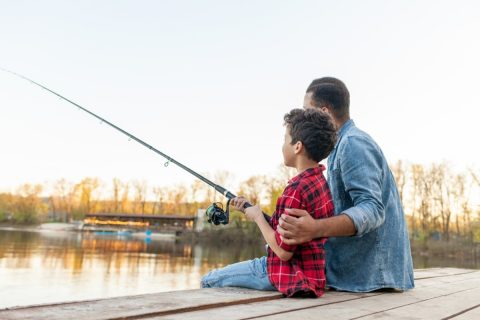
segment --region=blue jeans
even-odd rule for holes
[[[266,256],[233,264],[232,264],[220,269],[214,269],[204,276],[202,277],[201,284],[201,288],[218,287],[242,287],[267,291],[275,291],[276,289],[270,282],[267,272],[266,260]]]

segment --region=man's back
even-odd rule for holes
[[[326,270],[328,286],[341,290],[364,292],[384,288],[411,289],[414,285],[412,260],[406,222],[394,179],[381,150],[369,135],[355,127],[354,121],[350,120],[344,124],[339,132],[337,145],[328,158],[328,182],[333,196],[336,215],[344,213],[351,217],[358,235],[350,237],[331,237],[326,244],[327,265]]]

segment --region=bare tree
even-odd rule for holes
[[[124,183],[123,186],[121,195],[120,208],[120,212],[124,213],[131,212],[129,195],[130,191],[130,184],[128,183]]]
[[[265,188],[266,199],[268,202],[268,206],[265,208],[268,214],[273,214],[276,208],[276,204],[278,199],[282,194],[286,186],[288,181],[280,178],[272,177],[266,177],[264,182],[266,187]]]
[[[120,196],[123,185],[119,178],[114,178],[112,182],[113,184],[112,192],[113,200],[112,198],[113,205],[111,210],[109,210],[113,213],[118,213],[120,208],[121,202]]]
[[[468,171],[469,171],[472,178],[475,183],[479,186],[480,186],[480,175],[477,175],[475,171],[473,170],[475,169],[469,168]]]
[[[416,214],[418,210],[419,220],[420,218],[420,211],[423,210],[422,201],[422,190],[423,190],[422,186],[422,182],[424,174],[424,170],[423,166],[416,164],[412,164],[411,168],[412,176],[412,211],[411,213],[412,219],[411,223],[412,233],[415,237],[416,233]]]
[[[176,186],[168,189],[168,213],[185,214],[187,214],[186,209],[187,191],[185,186],[183,185],[178,185]]]
[[[434,197],[434,208],[436,208],[438,212],[438,218],[440,222],[442,232],[446,240],[449,241],[450,237],[450,221],[452,212],[451,207],[451,199],[454,194],[453,190],[454,186],[454,183],[452,175],[446,164],[444,163],[438,165],[433,164],[429,172],[432,176]]]
[[[152,191],[154,195],[155,199],[153,204],[151,214],[155,214],[156,213],[156,209],[158,206],[158,210],[160,214],[163,213],[164,208],[163,207],[163,201],[164,203],[166,197],[166,193],[165,188],[159,187],[153,187]]]
[[[397,187],[398,189],[401,202],[404,203],[404,192],[407,181],[407,168],[402,161],[403,160],[398,160],[396,164],[392,166],[391,167],[392,172],[396,181]]]
[[[146,181],[135,181],[132,183],[134,188],[135,193],[133,206],[133,210],[135,213],[139,213],[143,214],[145,213],[145,209],[147,193],[148,187]]]
[[[62,219],[64,222],[68,222],[72,220],[73,209],[75,204],[75,185],[63,178],[56,181],[54,185],[54,194],[51,196],[56,200],[58,212],[62,215]]]
[[[262,198],[262,194],[266,193],[265,192],[266,186],[265,180],[266,182],[266,177],[262,175],[256,175],[258,176],[253,176],[241,183],[240,188],[240,194],[249,200],[253,204],[260,204]]]
[[[80,212],[84,214],[87,213],[94,213],[96,207],[95,198],[96,192],[100,185],[100,182],[98,178],[91,178],[87,177],[89,178],[84,178],[81,182],[76,185],[76,188],[79,195],[79,206]]]
[[[41,216],[47,212],[47,207],[41,203],[40,194],[44,188],[40,185],[24,184],[17,189],[17,196],[12,206],[13,216],[16,221],[22,223],[33,223],[37,221]]]

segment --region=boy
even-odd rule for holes
[[[316,219],[329,217],[333,215],[333,204],[326,180],[322,173],[324,167],[318,163],[329,155],[336,142],[336,136],[335,129],[329,115],[315,109],[292,109],[284,118],[286,128],[284,144],[282,149],[285,166],[297,168],[298,174],[290,181],[277,201],[276,209],[269,223],[264,219],[261,208],[257,205],[244,209],[245,198],[238,197],[231,200],[234,208],[245,213],[246,217],[258,225],[268,245],[267,256],[234,264],[212,271],[203,277],[201,283],[202,288],[234,286],[251,288],[261,290],[277,290],[289,297],[296,296],[309,296],[318,297],[323,294],[325,286],[325,258],[324,245],[327,238],[318,238],[297,246],[290,246],[285,244],[276,230],[279,218],[286,208],[301,208],[306,210]]]

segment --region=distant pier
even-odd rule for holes
[[[92,230],[93,231],[104,230],[109,231],[126,229],[134,231],[139,231],[148,230],[152,232],[169,233],[179,234],[184,231],[191,231],[195,228],[197,218],[178,215],[138,214],[99,213],[90,213],[85,216],[83,228],[84,231]]]

